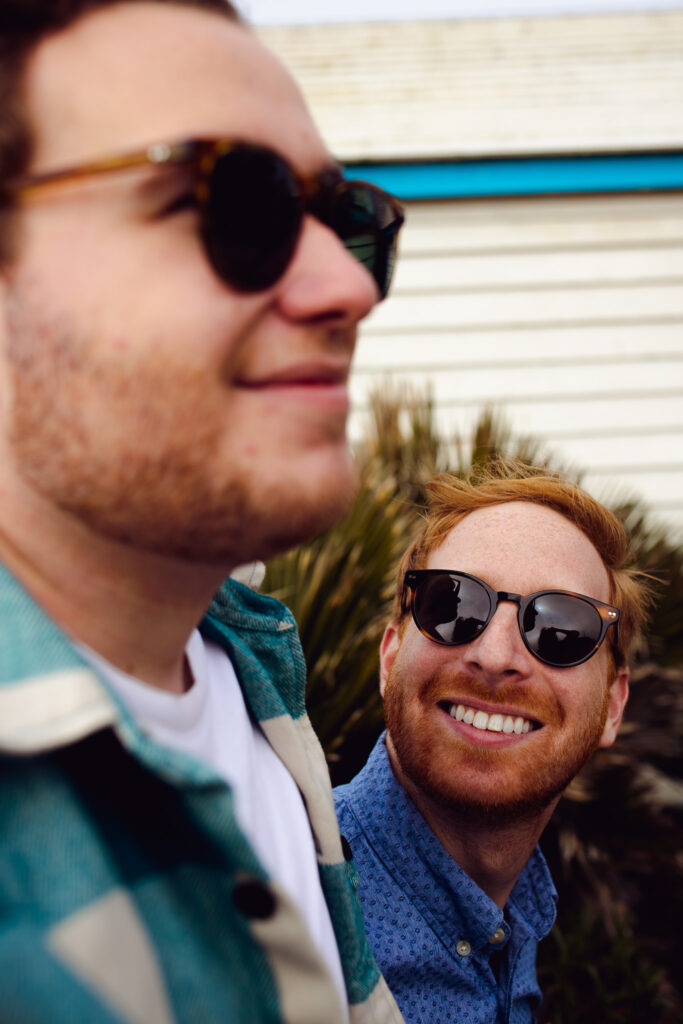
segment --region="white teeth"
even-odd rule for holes
[[[483,731],[487,730],[489,719],[489,715],[482,711],[477,711],[472,722],[473,727]]]
[[[493,714],[467,707],[461,704],[452,704],[448,713],[455,719],[482,731],[490,731],[507,734],[525,734],[532,730],[532,723],[520,716],[514,718],[497,713]]]

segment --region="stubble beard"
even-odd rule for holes
[[[7,356],[11,374],[9,447],[20,476],[42,496],[101,536],[124,544],[181,560],[231,566],[259,558],[265,560],[328,528],[346,512],[355,494],[353,477],[346,487],[332,488],[324,481],[304,495],[264,473],[261,462],[225,458],[226,408],[203,370],[165,364],[162,351],[135,365],[129,352],[98,354],[96,345],[82,336],[63,318],[37,314],[40,299],[18,289],[8,305]]]
[[[415,718],[415,709],[405,697],[400,681],[400,671],[395,664],[387,680],[384,696],[386,726],[400,774],[404,776],[417,801],[424,795],[446,814],[475,826],[504,825],[536,821],[548,812],[598,746],[607,719],[609,690],[607,686],[600,707],[592,709],[570,734],[533,749],[519,745],[500,749],[476,747],[454,736],[445,751]],[[514,703],[533,712],[535,700],[524,687],[502,686],[494,698],[485,686],[469,680],[469,686],[460,685],[459,692],[484,698],[489,703]],[[543,708],[543,721],[560,725],[562,715],[549,699]],[[440,688],[440,680],[431,680],[415,700],[433,705],[432,695]],[[491,777],[495,774],[499,777],[495,789]]]

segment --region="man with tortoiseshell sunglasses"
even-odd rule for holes
[[[227,578],[237,566],[271,556],[325,529],[342,515],[354,495],[354,470],[346,439],[348,379],[358,324],[388,292],[402,212],[394,198],[365,182],[348,182],[320,139],[295,83],[223,0],[0,0],[0,1017],[4,1024],[388,1024],[402,1020],[370,951],[336,822],[325,760],[304,707],[304,661],[293,618],[281,604]]]
[[[431,502],[424,528],[401,560],[393,613],[380,647],[380,683],[387,727],[365,766],[352,782],[334,791],[340,827],[353,852],[369,943],[408,1023],[529,1024],[540,1001],[535,969],[536,945],[553,926],[556,893],[537,842],[564,789],[595,750],[613,744],[628,695],[628,651],[650,601],[646,582],[626,567],[627,547],[624,531],[614,515],[570,481],[503,463],[466,481],[444,475],[430,485]]]

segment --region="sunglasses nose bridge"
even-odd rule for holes
[[[518,620],[521,620],[523,609],[523,595],[512,592],[499,592],[491,591],[492,602],[491,619],[496,612],[499,604],[507,602],[517,604],[518,608]]]
[[[328,227],[332,227],[334,222],[334,203],[338,189],[338,184],[327,182],[323,176],[317,176],[309,179],[298,179],[298,183],[302,216],[307,214],[313,217],[321,223]]]
[[[479,632],[467,643],[462,646],[462,658],[464,664],[472,667],[482,681],[494,686],[504,679],[509,679],[512,675],[520,676],[528,672],[528,663],[519,625],[519,607],[522,599],[521,595],[509,592],[497,592],[480,581],[488,591],[490,603],[489,613]],[[500,605],[516,604],[518,608],[503,610]]]
[[[518,593],[502,591],[496,592],[491,589],[489,593],[491,598],[491,611],[486,626],[489,626],[501,603],[512,603],[517,605],[516,620],[520,635],[524,638],[523,629],[523,617],[526,606],[525,596]]]

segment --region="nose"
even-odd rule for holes
[[[302,230],[293,259],[280,282],[278,296],[279,306],[286,317],[293,320],[313,322],[326,322],[339,327],[353,327],[367,315],[379,300],[379,291],[371,274],[345,247],[333,231],[310,215],[304,218]]]
[[[516,604],[502,601],[484,631],[473,641],[464,648],[464,661],[467,668],[492,685],[499,681],[522,677],[528,674],[533,666],[533,659],[524,644],[519,629],[517,615],[518,609]]]

